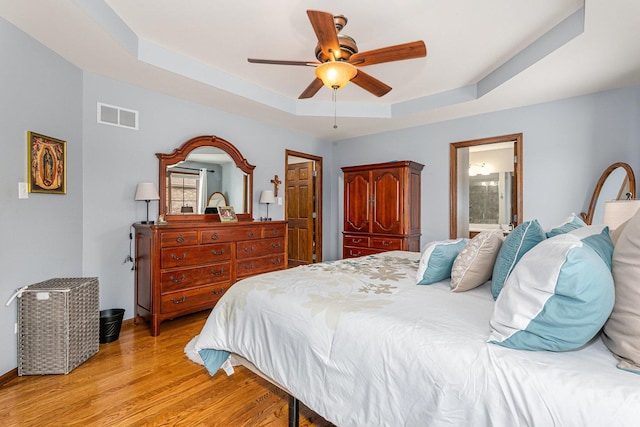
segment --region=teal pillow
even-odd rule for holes
[[[537,220],[530,220],[519,225],[507,235],[501,247],[496,260],[493,271],[491,287],[491,291],[494,299],[496,299],[509,275],[523,255],[546,238],[546,234],[540,224]]]
[[[435,241],[428,244],[423,251],[419,265],[416,284],[421,285],[428,285],[451,277],[451,272],[454,261],[458,255],[467,243],[467,239],[461,238],[460,239],[441,241]]]
[[[557,235],[564,234],[577,229],[587,226],[585,222],[579,217],[573,213],[562,222],[562,224],[555,227],[546,233],[547,238],[553,237]]]
[[[511,348],[529,350],[567,351],[582,347],[597,335],[612,311],[615,299],[613,277],[608,267],[598,254],[588,244],[571,234],[564,234],[541,242],[527,253],[515,267],[497,300],[490,323],[491,333],[488,342]]]
[[[608,226],[586,226],[568,233],[570,234],[578,236],[582,241],[590,246],[600,257],[608,267],[611,272],[612,268],[612,260],[614,248],[614,245],[610,236]]]

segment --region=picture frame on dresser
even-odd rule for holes
[[[35,193],[66,194],[66,141],[61,140],[30,131],[27,132],[28,148],[28,192]]]
[[[234,208],[231,206],[220,206],[217,208],[219,217],[221,222],[237,222],[238,220],[237,216],[236,216]]]

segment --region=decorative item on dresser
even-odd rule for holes
[[[410,161],[395,161],[385,163],[346,167],[342,168],[344,175],[344,210],[343,259],[393,250],[420,251],[420,204],[421,172],[424,165]]]
[[[136,249],[135,262],[135,322],[144,317],[150,324],[151,336],[159,335],[161,322],[180,316],[213,307],[222,295],[239,279],[261,273],[287,268],[287,256],[286,221],[253,222],[251,200],[254,166],[249,163],[231,143],[215,136],[201,136],[189,140],[171,154],[156,154],[160,161],[160,215],[164,215],[166,222],[158,225],[134,224]],[[221,222],[219,214],[203,214],[171,215],[168,208],[171,201],[171,174],[173,169],[190,161],[190,155],[195,153],[198,163],[212,153],[210,164],[220,168],[215,162],[222,154],[232,159],[230,163],[235,170],[224,176],[238,175],[237,184],[229,187],[239,189],[229,194],[227,209],[231,212],[235,211],[236,222]],[[224,167],[229,167],[229,160],[223,160]],[[197,200],[198,207],[208,200]]]

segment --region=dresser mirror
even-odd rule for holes
[[[254,168],[230,142],[215,136],[201,136],[190,139],[170,154],[156,153],[159,160],[159,177],[160,215],[164,215],[167,221],[185,220],[189,221],[198,220],[219,220],[217,209],[220,199],[224,199],[226,204],[233,207],[239,220],[252,220],[252,203],[253,173]]]
[[[589,205],[588,211],[580,214],[585,223],[589,225],[594,224],[601,224],[604,219],[604,208],[605,202],[613,200],[623,200],[629,198],[633,199],[636,198],[636,189],[635,176],[633,170],[627,163],[622,162],[618,162],[609,166],[601,175],[597,183]]]

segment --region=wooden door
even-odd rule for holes
[[[345,173],[344,178],[345,185],[344,202],[344,231],[357,232],[370,232],[370,206],[372,199],[372,191],[369,171],[362,171],[360,172],[353,172]]]
[[[286,193],[287,201],[288,235],[288,266],[293,267],[313,263],[314,247],[314,191],[313,162],[308,162],[291,164],[287,165]]]
[[[403,203],[403,180],[402,169],[398,168],[373,170],[371,179],[373,192],[372,198],[373,202],[371,208],[371,232],[378,233],[401,234],[403,230],[402,227]]]

